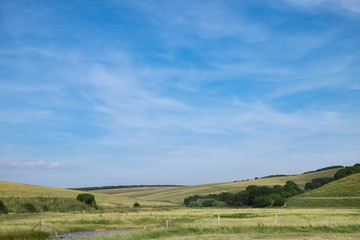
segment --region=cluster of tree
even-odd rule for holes
[[[357,164],[348,167],[344,167],[340,169],[335,173],[334,177],[330,177],[318,178],[313,179],[305,184],[305,190],[312,190],[320,187],[324,185],[333,181],[337,180],[355,173],[360,173],[360,164],[357,163]],[[341,167],[343,166],[331,166],[333,167],[329,167],[321,169],[319,170],[324,170],[336,168]]]
[[[311,171],[305,172],[302,174],[306,174],[316,172],[327,170],[339,168],[343,168],[345,166],[339,165],[333,165],[335,166],[331,166],[318,169],[314,171]]]
[[[188,197],[184,199],[184,204],[189,207],[213,207],[211,206],[220,207],[226,206],[233,207],[243,207],[241,206],[255,207],[283,206],[288,198],[304,192],[304,191],[297,186],[297,184],[289,180],[284,186],[276,185],[272,187],[266,186],[261,186],[251,185],[247,187],[245,191],[242,191],[237,193],[223,192],[219,194],[211,194],[204,196],[196,195]],[[199,202],[198,199],[203,199],[202,203]]]
[[[353,174],[356,173],[360,173],[360,165],[359,163],[355,164],[355,165],[343,168],[337,171],[334,176],[335,180],[337,180]]]
[[[76,199],[86,205],[88,205],[92,207],[96,207],[94,208],[98,209],[94,195],[87,193],[83,194],[79,194]]]
[[[290,175],[281,174],[277,174],[275,175],[270,175],[262,177],[260,178],[262,179],[266,178],[270,178],[281,177],[288,176]]]
[[[315,178],[305,184],[305,190],[309,191],[320,187],[335,180],[333,177],[326,177],[322,178]]]

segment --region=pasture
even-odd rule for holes
[[[332,169],[304,174],[299,174],[288,176],[265,178],[250,180],[222,183],[204,184],[191,186],[177,187],[155,187],[133,188],[101,190],[91,191],[94,193],[108,194],[119,197],[127,197],[150,201],[166,201],[178,204],[183,204],[183,199],[191,195],[199,194],[199,195],[212,193],[231,192],[238,192],[246,189],[247,186],[252,185],[264,186],[283,185],[290,180],[295,182],[299,187],[304,188],[306,182],[310,181],[314,178],[331,177],[335,174],[338,169]]]
[[[289,236],[295,232],[311,234],[315,236],[324,233],[332,234],[345,233],[360,236],[360,209],[293,209],[279,208],[257,209],[226,209],[204,208],[200,209],[178,208],[145,208],[123,212],[86,212],[60,213],[12,214],[0,216],[0,233],[30,231],[41,219],[44,225],[54,226],[61,232],[70,232],[94,230],[98,231],[110,229],[131,229],[137,231],[124,235],[105,237],[101,237],[97,239],[144,239],[156,236],[162,239],[196,239],[198,235],[204,237],[210,234],[219,237],[214,239],[220,239],[225,234],[247,236],[249,240],[252,235],[257,236],[264,234]],[[172,218],[172,229],[166,230],[166,221]],[[217,220],[220,215],[220,224]]]
[[[234,192],[243,190],[249,185],[270,186],[283,184],[290,179],[303,187],[305,183],[313,178],[331,176],[335,173],[337,169],[332,169],[319,172],[289,176],[265,178],[248,181],[179,187],[159,187],[115,189],[93,191],[100,210],[86,206],[75,200],[80,191],[4,182],[0,182],[0,198],[10,210],[10,214],[0,214],[0,239],[48,239],[51,228],[55,227],[60,234],[64,233],[84,231],[121,230],[132,230],[128,233],[109,236],[101,236],[92,238],[98,240],[115,240],[119,239],[128,240],[157,238],[170,240],[189,239],[335,239],[355,239],[360,238],[360,198],[358,190],[360,174],[355,174],[312,191],[289,199],[286,207],[271,208],[186,208],[182,206],[183,198],[193,194],[199,194],[218,193],[224,191],[230,191]],[[27,202],[33,203],[37,210],[35,213],[27,213],[18,207]],[[42,230],[48,235],[35,231],[30,231],[40,220],[44,224]],[[134,202],[139,202],[141,207],[133,207]]]

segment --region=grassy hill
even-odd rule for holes
[[[151,201],[169,201],[178,204],[183,204],[183,199],[191,195],[199,194],[199,195],[203,194],[227,192],[238,192],[246,189],[247,186],[252,185],[264,186],[283,185],[289,180],[293,181],[303,188],[306,183],[314,178],[333,177],[336,172],[339,168],[333,169],[289,176],[274,177],[257,179],[255,180],[234,182],[222,183],[207,184],[179,187],[156,187],[134,188],[101,190],[91,191],[94,193],[108,194],[123,197],[128,197]]]
[[[18,212],[24,211],[22,206],[26,203],[32,203],[38,210],[43,209],[48,209],[51,211],[57,211],[86,210],[86,207],[76,200],[77,195],[85,192],[58,188],[16,183],[0,181],[0,198],[11,211]],[[160,202],[149,202],[144,200],[140,201],[128,197],[98,193],[94,193],[95,198],[99,206],[104,209],[120,207],[132,207],[133,203],[138,202],[143,206],[166,206],[171,205],[170,203]]]
[[[341,207],[349,207],[360,208],[360,173],[357,173],[325,185],[321,187],[298,196],[296,196],[288,201],[288,206],[291,207]]]

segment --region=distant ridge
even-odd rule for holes
[[[314,171],[311,171],[305,172],[302,174],[306,174],[316,172],[327,170],[341,168],[345,167],[341,165],[333,165],[335,166],[331,166],[323,168],[318,169]]]
[[[110,186],[94,187],[76,188],[67,188],[71,190],[85,191],[102,190],[116,189],[127,188],[136,188],[153,187],[184,187],[187,185],[121,185],[117,186]]]

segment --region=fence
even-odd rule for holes
[[[59,231],[54,226],[50,226],[43,224],[41,220],[33,227],[32,231],[34,231],[37,227],[38,229],[38,231],[43,231],[44,227],[45,228],[49,230],[51,230],[51,235],[52,239],[57,239],[62,237],[58,234]]]

